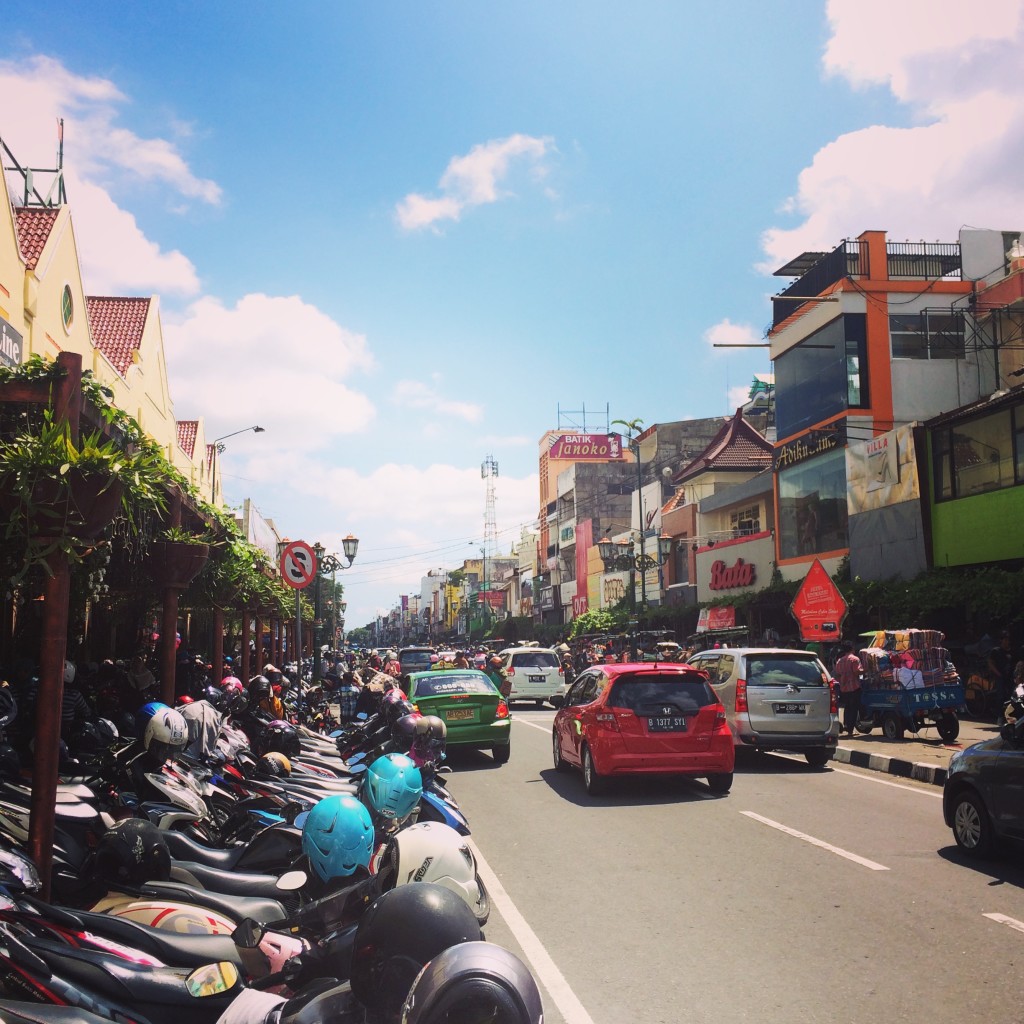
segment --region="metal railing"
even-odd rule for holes
[[[903,243],[886,243],[888,277],[895,278],[934,279],[950,278],[959,279],[961,275],[961,253],[959,243]]]
[[[773,298],[773,317],[772,328],[776,326],[807,304],[797,301],[793,297],[810,297],[819,295],[830,286],[847,277],[867,276],[868,272],[868,252],[866,242],[859,240],[846,240],[819,260],[790,286]]]

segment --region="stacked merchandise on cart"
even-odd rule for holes
[[[859,652],[864,671],[864,685],[869,688],[890,689],[911,689],[935,687],[956,678],[948,652],[942,645],[945,635],[934,630],[889,630],[877,632],[871,646]]]

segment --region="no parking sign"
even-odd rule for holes
[[[295,541],[288,544],[282,552],[279,565],[282,577],[285,583],[297,590],[306,588],[315,577],[317,569],[317,559],[314,551],[308,544],[302,541]]]

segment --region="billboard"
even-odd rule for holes
[[[566,434],[552,436],[549,455],[551,459],[579,462],[593,461],[602,462],[621,460],[623,456],[621,438],[616,434]]]
[[[852,516],[864,512],[918,499],[921,493],[918,477],[912,425],[897,427],[872,439],[848,445],[846,453],[848,515]]]

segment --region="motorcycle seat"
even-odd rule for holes
[[[227,870],[233,870],[246,850],[246,846],[238,846],[225,849],[217,849],[205,846],[179,830],[165,830],[163,834],[172,857],[176,859],[192,861]]]
[[[282,894],[277,885],[277,877],[273,875],[224,870],[197,862],[183,861],[173,861],[171,867],[171,880],[193,885],[197,885],[204,889],[233,895],[273,899]]]
[[[147,882],[141,891],[146,896],[159,896],[207,907],[224,915],[237,922],[247,917],[265,924],[282,920],[287,916],[283,905],[279,900],[271,898],[220,893],[180,882]]]
[[[75,916],[81,920],[85,929],[155,957],[168,966],[190,968],[223,961],[233,962],[241,968],[241,960],[235,943],[227,935],[182,934],[146,925],[131,919],[87,911],[74,911]]]
[[[0,1020],[8,1024],[110,1024],[109,1018],[101,1017],[75,1006],[56,1006],[47,1004],[18,1002],[6,999],[0,999]]]

